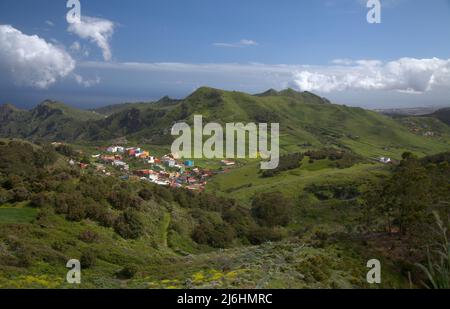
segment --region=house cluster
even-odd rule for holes
[[[184,170],[183,172],[177,171],[156,170],[152,169],[137,170],[133,172],[134,175],[139,177],[142,180],[148,181],[158,185],[169,186],[175,188],[185,188],[189,190],[198,191],[203,191],[207,182],[208,178],[214,175],[214,173],[210,171],[204,170],[198,168],[194,168],[191,170]]]
[[[150,152],[137,147],[126,148],[121,146],[111,146],[105,149],[105,154],[100,154],[91,156],[99,161],[98,165],[99,169],[106,173],[105,165],[111,165],[126,174],[121,177],[126,178],[137,178],[154,183],[158,185],[174,187],[182,187],[191,190],[200,191],[204,190],[208,178],[213,176],[213,172],[195,167],[195,162],[191,160],[180,161],[172,154],[165,155],[160,158],[150,155]],[[139,160],[141,164],[148,164],[149,168],[135,170],[131,171],[129,164],[130,160]],[[223,165],[230,166],[234,165],[233,161],[228,161]]]

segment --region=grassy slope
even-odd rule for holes
[[[308,93],[285,92],[267,96],[254,96],[238,92],[229,92],[205,88],[201,88],[182,103],[188,106],[188,120],[192,120],[192,114],[202,114],[205,121],[217,121],[221,123],[234,122],[279,122],[281,129],[281,143],[282,151],[289,152],[304,150],[300,145],[309,143],[316,147],[320,147],[333,145],[350,148],[357,153],[367,157],[390,156],[398,159],[405,150],[416,152],[419,156],[444,151],[450,148],[449,136],[440,139],[418,136],[409,132],[407,128],[391,118],[378,113],[362,109],[330,104],[325,100]],[[220,95],[221,101],[211,98],[213,94]],[[172,113],[177,114],[178,105]]]
[[[231,92],[208,88],[201,88],[183,100],[171,100],[166,98],[152,104],[129,104],[106,108],[107,113],[118,112],[108,117],[92,111],[81,111],[56,102],[45,102],[30,112],[22,111],[15,111],[11,121],[0,126],[3,137],[16,134],[22,137],[52,140],[77,139],[78,143],[89,141],[104,142],[117,138],[126,136],[130,141],[167,145],[171,143],[170,129],[175,122],[182,121],[192,122],[194,114],[203,115],[205,123],[214,121],[222,123],[235,122],[279,122],[281,129],[281,147],[284,152],[304,150],[302,144],[312,144],[315,148],[327,146],[349,147],[357,153],[367,157],[386,156],[397,158],[406,150],[413,151],[419,155],[432,154],[450,149],[450,133],[438,138],[420,136],[409,132],[408,128],[391,118],[371,111],[332,104],[327,100],[306,92],[300,93],[290,90],[279,92],[269,92],[264,95],[251,95],[239,92]]]
[[[89,221],[78,223],[69,222],[58,216],[52,215],[40,220],[39,224],[11,225],[0,223],[0,233],[3,235],[1,245],[6,246],[11,243],[16,243],[34,252],[33,262],[28,268],[3,267],[0,271],[0,288],[74,288],[64,282],[68,269],[64,267],[66,261],[71,258],[80,258],[82,252],[87,251],[97,252],[98,258],[95,266],[82,271],[82,284],[77,288],[221,288],[339,288],[368,287],[365,282],[365,265],[361,261],[366,259],[344,245],[333,245],[320,248],[297,240],[251,247],[243,247],[220,251],[198,253],[194,255],[183,256],[171,249],[164,246],[164,238],[150,236],[134,241],[126,241],[115,235],[111,229],[101,227]],[[115,274],[122,269],[122,265],[137,264],[140,272],[133,280],[120,280]],[[96,232],[100,238],[96,243],[88,244],[79,240],[78,235],[87,229]],[[397,287],[401,282],[387,267],[384,287]],[[165,220],[155,220],[152,225],[157,229],[165,227]]]

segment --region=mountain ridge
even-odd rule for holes
[[[173,139],[170,133],[171,128],[175,122],[193,123],[193,115],[202,115],[205,122],[217,122],[223,124],[233,122],[280,123],[282,152],[293,152],[301,150],[303,144],[313,147],[336,147],[350,149],[362,155],[373,157],[378,156],[388,156],[399,157],[404,150],[415,151],[422,155],[435,153],[449,148],[448,140],[450,130],[440,138],[427,138],[413,134],[402,124],[396,120],[373,111],[342,105],[333,104],[327,99],[308,92],[298,92],[292,89],[287,89],[279,92],[272,89],[260,94],[251,94],[235,91],[228,91],[207,87],[201,87],[183,99],[176,100],[165,97],[156,102],[127,104],[119,106],[117,111],[102,114],[94,110],[86,111],[76,109],[64,104],[47,100],[28,111],[16,110],[6,106],[0,109],[0,119],[4,119],[0,125],[0,137],[19,137],[34,140],[57,141],[76,141],[105,142],[125,137],[129,140],[142,141],[150,144],[169,145]]]

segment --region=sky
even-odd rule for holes
[[[81,0],[81,19],[75,23],[67,23],[67,0],[1,0],[0,5],[0,104],[9,102],[21,107],[31,107],[46,99],[61,101],[79,107],[88,108],[117,103],[156,100],[166,95],[176,98],[183,98],[201,86],[256,93],[272,88],[279,90],[289,87],[299,91],[312,91],[337,103],[368,108],[388,108],[430,106],[450,106],[450,0],[381,0],[381,23],[372,24],[367,22],[367,0],[131,0]]]

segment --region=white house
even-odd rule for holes
[[[125,148],[120,146],[112,146],[107,148],[107,152],[112,153],[123,153],[125,152]]]
[[[236,163],[234,161],[226,160],[222,160],[221,163],[226,166],[234,166]]]
[[[387,164],[392,162],[391,158],[385,157],[381,157],[380,160],[381,163]]]

